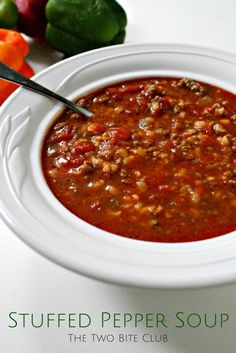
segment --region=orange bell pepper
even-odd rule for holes
[[[19,72],[28,77],[34,76],[34,72],[28,64],[24,61],[24,57],[28,54],[29,50],[28,44],[20,33],[16,32],[16,31],[4,29],[0,29],[0,61],[1,61],[15,70]],[[0,104],[2,104],[7,97],[19,86],[14,84],[0,78]]]
[[[19,86],[19,85],[5,81],[6,82],[6,86],[2,89],[2,85],[0,83],[0,105],[9,97]],[[23,64],[19,71],[19,73],[29,78],[33,76],[34,74],[34,72],[30,66],[25,62],[23,62]],[[0,80],[0,81],[4,81],[2,80]]]
[[[23,64],[20,70],[19,69],[19,73],[20,73],[25,76],[29,78],[33,76],[35,74],[33,70],[27,62],[23,62]]]
[[[23,56],[20,54],[15,46],[9,43],[0,41],[0,61],[1,61],[15,70],[17,70],[18,71],[21,67],[23,63]]]
[[[15,46],[17,49],[19,53],[23,57],[27,55],[29,51],[29,47],[28,44],[23,37],[19,32],[13,30],[9,30],[1,28],[0,29],[0,41],[2,42],[6,42]]]

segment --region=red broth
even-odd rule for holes
[[[77,102],[95,113],[92,118],[87,119],[69,110],[65,110],[52,125],[45,138],[42,151],[42,167],[47,182],[54,195],[65,207],[78,217],[99,228],[125,237],[154,242],[185,242],[201,240],[219,236],[236,230],[236,96],[220,88],[188,79],[164,78],[146,78],[124,82],[106,87],[82,98]]]

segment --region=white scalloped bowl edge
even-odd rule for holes
[[[158,288],[189,288],[223,284],[236,281],[236,232],[204,241],[174,244],[146,242],[124,238],[101,230],[81,220],[68,211],[54,196],[45,181],[41,167],[41,148],[43,139],[48,128],[61,108],[60,104],[56,104],[45,98],[20,88],[5,102],[0,111],[0,171],[1,175],[0,192],[0,210],[2,218],[19,237],[38,252],[50,259],[78,273],[102,280],[124,285]],[[161,44],[134,44],[109,47],[78,55],[52,66],[35,76],[35,80],[71,99],[75,98],[108,84],[133,78],[159,76],[188,77],[210,83],[236,93],[236,55],[218,50],[185,45]]]

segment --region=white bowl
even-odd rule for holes
[[[55,262],[79,273],[95,278],[120,284],[158,288],[179,288],[207,286],[235,281],[236,277],[236,232],[208,240],[178,244],[156,243],[128,239],[108,233],[81,220],[68,211],[54,196],[45,182],[41,169],[40,156],[42,140],[49,126],[62,107],[44,97],[19,88],[2,107],[0,113],[0,173],[1,177],[0,190],[0,210],[2,218],[17,235],[34,249]],[[188,77],[210,83],[236,93],[236,58],[233,54],[211,49],[184,45],[158,44],[136,44],[110,47],[89,52],[70,58],[55,65],[35,76],[35,80],[71,99],[107,84],[131,78],[155,76]]]

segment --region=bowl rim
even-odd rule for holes
[[[25,230],[17,223],[10,211],[6,209],[0,199],[0,214],[3,219],[11,229],[15,233],[24,241],[29,245],[49,259],[77,272],[84,274],[97,279],[97,278],[114,283],[150,287],[178,288],[179,287],[199,287],[226,283],[234,281],[236,277],[236,273],[230,273],[221,275],[217,274],[211,278],[203,275],[201,280],[194,283],[189,280],[188,284],[183,278],[181,283],[176,282],[182,278],[176,278],[176,281],[169,282],[164,278],[157,284],[151,283],[149,278],[138,278],[134,275],[133,282],[130,276],[126,279],[121,276],[114,278],[110,272],[95,274],[93,269],[85,266],[78,269],[72,262],[68,262],[67,258],[58,258],[56,254],[53,254],[38,243],[37,244],[26,236]],[[203,52],[209,55],[220,57],[236,64],[236,55],[232,52],[193,45],[164,43],[159,44],[157,43],[139,43],[137,44],[128,44],[98,49],[86,53],[80,54],[53,65],[34,76],[34,80],[39,80],[43,77],[47,76],[51,71],[85,57],[90,57],[99,52],[104,55],[119,50],[138,50],[143,49],[147,50],[151,48],[170,48],[173,52],[179,49],[194,52]],[[204,248],[208,243],[214,251],[214,243],[218,243],[218,238],[214,238],[202,241],[183,243],[155,243],[129,239],[111,234],[112,242],[119,237],[118,242],[122,239],[121,241],[135,249],[137,243],[141,244],[150,251],[154,244],[165,250],[176,252],[181,248],[194,249],[195,246]],[[0,116],[9,107],[20,94],[24,94],[22,88],[18,88],[2,106],[0,112]],[[230,244],[232,241],[232,234],[223,236],[225,240],[227,237]],[[68,211],[73,217],[78,218]],[[100,230],[98,231],[105,232]]]

